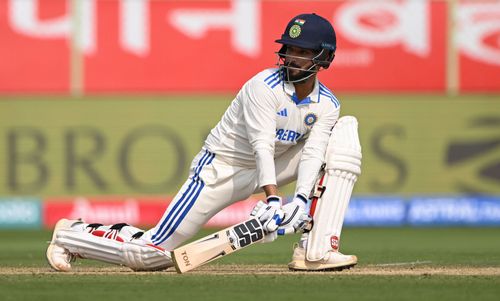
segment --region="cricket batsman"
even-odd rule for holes
[[[357,265],[357,256],[339,253],[339,241],[345,212],[355,183],[361,171],[361,150],[357,129],[357,120],[351,116],[339,118],[340,102],[330,90],[318,80],[317,73],[330,67],[336,52],[336,34],[330,22],[317,14],[299,14],[288,23],[280,39],[275,41],[280,44],[277,68],[263,70],[245,83],[219,122],[211,131],[191,165],[188,178],[174,198],[155,227],[145,231],[124,223],[112,225],[106,225],[63,219],[56,224],[52,239],[46,253],[50,266],[57,271],[69,271],[74,258],[92,259],[126,266],[134,270],[161,270],[174,266],[169,252],[195,235],[208,220],[224,208],[255,193],[264,192],[267,200],[258,202],[251,214],[260,220],[266,233],[265,240],[271,242],[280,234],[302,232],[307,228],[294,250],[289,268],[293,270],[340,270]],[[293,200],[283,205],[277,188],[296,180],[296,187]]]

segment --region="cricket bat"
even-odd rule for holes
[[[184,273],[217,259],[225,256],[250,245],[260,241],[264,238],[264,233],[263,226],[257,218],[252,218],[243,222],[207,236],[176,249],[171,252],[175,267],[178,273]]]

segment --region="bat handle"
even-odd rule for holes
[[[288,234],[292,234],[296,233],[293,227],[289,227],[285,228],[282,228],[277,230],[277,233],[279,236],[283,236]],[[302,231],[305,233],[309,232],[312,230],[313,224],[313,220],[306,225]]]
[[[283,236],[288,234],[292,234],[296,232],[294,231],[293,227],[289,227],[282,229],[278,229],[277,232],[278,235]]]

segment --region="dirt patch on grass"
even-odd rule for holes
[[[406,265],[402,264],[394,265],[364,265],[355,267],[351,269],[338,272],[307,272],[291,271],[284,265],[208,265],[189,272],[183,275],[288,275],[330,275],[347,276],[351,275],[398,276],[429,276],[433,275],[456,276],[500,276],[500,267],[478,267],[456,266],[442,266],[420,265],[410,263]],[[174,276],[178,275],[174,269],[158,272],[136,272],[124,267],[107,266],[101,267],[76,266],[73,271],[65,273],[59,273],[66,275],[113,275],[146,274],[153,274],[169,276]],[[47,267],[0,267],[0,275],[53,275],[58,273]]]

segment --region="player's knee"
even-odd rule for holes
[[[151,245],[145,245],[133,243],[123,243],[123,257],[126,266],[134,270],[138,271],[142,271],[163,270],[174,265],[171,259],[170,253],[161,248],[157,246]]]
[[[326,157],[326,168],[329,170],[339,170],[348,172],[359,176],[361,172],[361,160],[362,156],[361,151],[361,147],[357,130],[358,128],[358,123],[355,117],[351,116],[345,116],[339,119],[332,132],[328,145]]]

